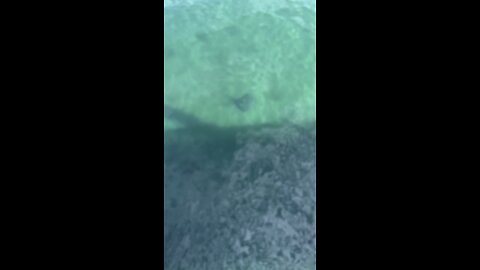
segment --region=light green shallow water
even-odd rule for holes
[[[316,121],[316,17],[315,4],[306,5],[312,1],[261,1],[209,0],[187,5],[174,5],[175,1],[165,2],[164,17],[164,91],[165,105],[172,107],[194,117],[202,122],[220,127],[237,127],[267,124],[279,124],[288,121],[300,124]],[[232,100],[246,94],[251,95],[253,102],[249,110],[241,111],[234,104]],[[164,129],[167,130],[185,125],[182,121],[171,119],[164,119]]]

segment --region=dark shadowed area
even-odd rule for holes
[[[316,250],[316,135],[315,122],[305,126],[286,124],[282,126],[255,126],[223,129],[210,126],[197,126],[167,132],[165,136],[165,180],[164,184],[165,200],[164,218],[165,256],[165,269],[171,270],[248,269],[314,269]]]

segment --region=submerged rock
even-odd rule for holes
[[[200,140],[198,135],[186,130],[171,136],[178,140],[172,145],[166,145],[167,153],[164,164],[165,175],[164,186],[165,201],[164,212],[164,270],[192,270],[241,269],[296,270],[315,269],[316,263],[316,137],[311,135],[315,127],[299,127],[289,126],[257,128],[250,130],[243,130],[233,133],[235,148],[232,155],[211,155],[213,147],[203,147],[209,140],[217,144],[219,137],[209,135]],[[198,164],[191,172],[184,169],[191,162]]]

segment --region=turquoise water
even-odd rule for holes
[[[164,257],[166,270],[296,270],[315,269],[316,261],[316,11],[316,2],[312,0],[164,0],[164,197]]]
[[[277,124],[288,120],[297,123],[305,123],[315,121],[316,113],[316,12],[310,1],[261,1],[211,0],[209,1],[197,1],[193,4],[181,5],[171,1],[166,3],[164,11],[165,32],[164,37],[164,90],[165,104],[193,116],[202,122],[221,127],[226,127],[265,124]],[[245,95],[251,96],[252,104],[247,111],[239,110],[233,100]],[[164,125],[165,129],[175,128],[182,125],[181,121],[167,118]]]

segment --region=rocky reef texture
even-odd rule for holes
[[[209,270],[214,269],[237,270],[258,270],[262,269],[279,270],[315,269],[316,245],[316,139],[315,124],[308,128],[288,125],[280,127],[267,127],[244,130],[229,131],[225,134],[211,133],[204,131],[196,133],[175,134],[166,146],[165,159],[165,207],[164,242],[165,261],[164,270]],[[220,140],[214,136],[221,136]]]

